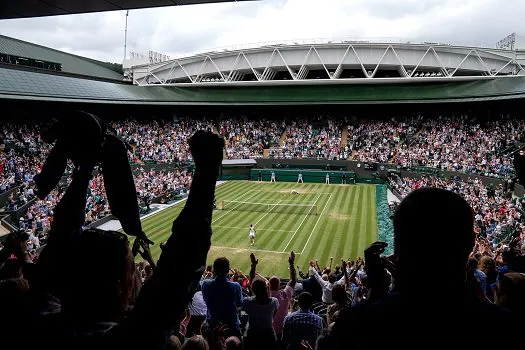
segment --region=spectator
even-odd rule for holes
[[[276,298],[279,303],[279,307],[273,319],[273,326],[279,340],[282,338],[282,333],[284,318],[287,316],[290,303],[294,295],[294,291],[297,281],[296,271],[294,266],[295,258],[294,252],[291,253],[288,259],[289,263],[290,279],[284,289],[280,289],[280,279],[275,276],[271,277],[269,281],[270,296]]]
[[[330,325],[334,319],[335,313],[346,308],[351,306],[349,297],[346,290],[345,285],[337,284],[333,286],[332,292],[332,296],[334,303],[328,307],[326,317],[327,315],[327,324]]]
[[[333,304],[332,293],[332,289],[336,284],[340,284],[344,283],[344,277],[338,280],[337,281],[335,273],[330,272],[327,277],[327,282],[323,279],[317,270],[313,261],[310,261],[310,272],[321,286],[323,291],[322,299],[323,303],[328,304]]]
[[[513,312],[517,320],[522,319],[525,314],[525,273],[520,273],[512,272],[502,275],[498,282],[496,292],[496,304],[501,306]]]
[[[201,282],[203,298],[207,307],[207,317],[206,319],[208,331],[209,331],[221,324],[226,325],[230,331],[230,335],[240,337],[240,324],[238,316],[238,311],[243,305],[243,299],[241,287],[238,283],[228,281],[227,276],[230,270],[229,260],[224,257],[215,260],[213,267],[215,277],[210,280],[205,280]]]
[[[215,183],[222,157],[222,146],[218,137],[203,132],[195,135],[190,141],[196,164],[195,172],[198,177],[192,184],[193,189],[183,210],[173,225],[174,233],[167,242],[152,277],[142,287],[131,311],[125,317],[123,312],[129,304],[135,267],[126,236],[120,233],[95,230],[84,231],[75,238],[83,222],[83,214],[86,201],[86,193],[93,166],[86,162],[80,166],[62,199],[55,209],[55,215],[48,243],[38,260],[38,280],[46,283],[31,283],[37,288],[31,291],[39,299],[38,310],[40,317],[29,322],[23,332],[30,332],[34,337],[26,341],[24,345],[31,345],[32,340],[45,347],[94,348],[164,348],[170,331],[176,327],[186,307],[186,302],[191,296],[191,286],[198,282],[196,271],[202,271],[210,244],[211,231],[210,226]],[[98,257],[92,260],[94,251]],[[190,254],[188,246],[193,247]]]
[[[472,212],[467,202],[458,195],[445,190],[427,188],[413,191],[399,205],[394,218],[394,234],[396,269],[396,293],[374,304],[364,304],[342,311],[330,331],[329,336],[321,340],[319,349],[330,348],[346,348],[349,329],[360,335],[354,342],[354,346],[367,344],[376,331],[369,325],[390,323],[382,331],[382,336],[388,337],[391,345],[407,345],[417,342],[416,338],[408,338],[401,336],[409,332],[415,332],[426,339],[437,339],[445,334],[454,339],[460,339],[478,344],[478,340],[472,339],[470,332],[464,332],[464,326],[474,324],[481,319],[497,319],[501,322],[510,322],[509,315],[497,307],[478,300],[468,293],[465,282],[466,266],[469,255],[474,245],[473,220]],[[447,259],[429,260],[428,255],[440,255],[441,247],[435,244],[434,239],[445,233],[454,238],[455,244],[447,247]],[[440,285],[444,285],[455,293],[444,293],[425,272],[432,271],[440,269]],[[438,327],[434,327],[434,321],[441,319],[448,320]],[[427,276],[421,279],[414,276]],[[426,234],[421,234],[423,228]]]
[[[273,327],[273,319],[279,307],[279,303],[277,299],[269,296],[266,282],[260,279],[256,279],[252,284],[251,288],[255,297],[246,297],[243,302],[243,307],[249,318],[249,325],[246,342],[248,349],[266,349],[275,348],[277,344],[275,331]]]
[[[482,256],[480,259],[478,268],[485,274],[486,278],[486,286],[485,293],[487,297],[488,297],[490,301],[494,301],[494,295],[493,293],[494,285],[496,282],[497,274],[495,261],[491,257],[487,256]]]
[[[203,322],[206,320],[207,310],[206,304],[202,295],[202,291],[199,286],[198,290],[194,295],[190,303],[189,308],[191,319],[189,324],[187,330],[186,336],[190,337],[199,333]]]
[[[182,350],[208,350],[209,348],[208,343],[202,336],[198,335],[197,335],[187,339],[186,340],[182,346]]]
[[[287,316],[284,321],[283,330],[283,342],[288,350],[295,349],[300,349],[303,341],[307,342],[312,347],[314,347],[317,339],[323,328],[323,321],[319,316],[312,313],[311,308],[313,304],[313,299],[311,294],[307,292],[304,292],[299,295],[298,301],[299,305],[299,310]]]

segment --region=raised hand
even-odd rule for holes
[[[251,265],[254,266],[256,266],[258,263],[258,258],[257,260],[255,256],[252,252],[250,255],[250,257]]]
[[[218,135],[213,133],[200,130],[195,133],[189,140],[190,151],[197,167],[216,167],[221,164],[223,157],[224,139]]]
[[[291,266],[293,266],[295,261],[295,254],[292,250],[288,259],[290,267]]]

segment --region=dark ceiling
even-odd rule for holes
[[[132,9],[159,7],[164,6],[187,5],[210,3],[241,1],[254,1],[252,0],[0,0],[0,19],[25,18],[84,13]]]

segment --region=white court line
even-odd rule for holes
[[[245,230],[247,228],[245,227],[237,227],[227,226],[215,225],[212,227],[217,228],[222,228],[237,229],[241,229]],[[280,232],[284,232],[291,233],[295,231],[286,230],[282,230],[266,229],[262,228],[264,229],[257,229],[260,231],[265,231]]]
[[[230,212],[238,207],[243,203],[241,201],[241,203],[225,212],[224,214],[212,221],[212,224],[217,221],[224,217],[226,215]],[[250,190],[249,190],[239,196],[238,198],[240,198],[250,192],[252,191]],[[254,194],[248,197],[247,198],[247,199],[252,197],[258,193],[256,191]]]
[[[296,230],[294,232],[292,236],[285,247],[282,252],[285,252],[291,242],[300,228],[307,217],[308,217],[309,213],[310,212],[308,212],[300,223]],[[314,200],[314,205],[316,204],[319,199],[321,195],[321,193],[319,193],[319,194],[315,201]]]
[[[301,252],[301,254],[303,253],[305,249],[309,242],[309,241],[319,222],[331,198],[332,194],[330,194],[330,196],[327,201],[322,211],[309,236],[306,243]]]
[[[286,252],[281,252],[269,250],[253,249],[243,248],[225,247],[212,245],[211,248],[223,249],[236,250],[246,251],[255,252],[262,252],[278,254],[288,254],[286,255],[290,254]],[[295,253],[295,255],[301,255],[301,253]]]

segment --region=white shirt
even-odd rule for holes
[[[207,307],[205,302],[203,298],[202,291],[199,291],[194,294],[192,301],[189,306],[190,314],[192,316],[206,316],[207,312]]]
[[[316,269],[310,267],[310,271],[316,279],[321,286],[323,291],[322,299],[323,303],[331,304],[333,303],[332,294],[332,289],[334,285],[339,284],[344,284],[344,276],[339,280],[333,283],[333,284],[327,281],[323,280],[321,276],[319,274]]]

